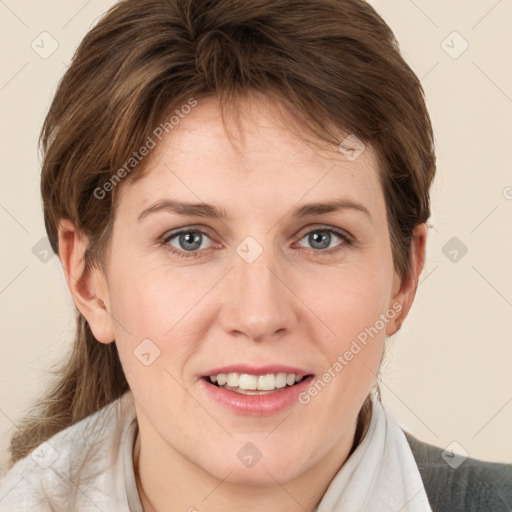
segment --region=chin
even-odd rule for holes
[[[231,473],[225,481],[236,485],[258,487],[265,487],[274,486],[278,484],[284,484],[298,476],[298,471],[290,471],[285,474],[282,473],[278,467],[264,467],[256,468],[256,466],[251,468],[233,468]],[[218,478],[224,478],[225,476]]]
[[[216,464],[211,468],[211,460],[219,460],[214,457],[208,460],[207,466],[202,467],[215,478],[221,480],[237,485],[250,486],[274,486],[278,483],[285,483],[295,478],[308,468],[303,466],[303,461],[297,461],[297,451],[290,453],[284,453],[281,451],[272,457],[268,454],[256,452],[254,447],[247,447],[246,450],[237,450],[234,454],[234,459],[226,460],[225,455],[221,464]]]

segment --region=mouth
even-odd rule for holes
[[[259,375],[244,373],[229,372],[231,373],[221,373],[202,377],[206,382],[218,388],[244,395],[266,395],[278,393],[297,385],[303,380],[313,376],[312,374],[299,374],[282,372]]]
[[[301,370],[289,368],[284,371],[271,372],[276,368],[268,368],[264,370],[246,369],[246,373],[231,371],[213,371],[208,375],[202,375],[199,379],[203,395],[207,401],[237,415],[250,416],[269,416],[281,413],[290,408],[299,405],[299,397],[311,384],[314,378],[314,374],[305,372]],[[276,369],[283,370],[283,366]]]

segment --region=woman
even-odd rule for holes
[[[440,451],[403,432],[381,404],[377,378],[387,339],[397,331],[411,308],[424,259],[430,205],[429,190],[435,171],[433,133],[420,82],[400,54],[392,31],[371,7],[361,0],[256,1],[126,0],[116,5],[84,39],[61,83],[45,121],[41,137],[44,154],[41,185],[47,234],[59,257],[77,310],[77,330],[73,353],[36,414],[21,426],[11,441],[12,468],[0,482],[1,510],[210,511],[222,510],[355,511],[508,510],[512,505],[511,467],[468,459],[455,470],[441,459]]]

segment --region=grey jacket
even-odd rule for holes
[[[466,458],[455,470],[441,457],[443,449],[423,442],[404,431],[419,469],[428,498],[433,512],[512,512],[512,464],[488,462],[472,458]]]

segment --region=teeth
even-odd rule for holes
[[[238,374],[234,373],[230,373],[228,374],[227,375],[227,386],[232,387],[237,387],[239,382],[239,379]]]
[[[283,388],[285,387],[287,382],[287,378],[286,373],[278,373],[275,377],[275,387],[278,388]]]
[[[251,390],[256,390],[258,382],[258,377],[254,375],[243,374],[239,375],[235,373],[232,382],[234,383],[229,387],[238,387],[242,389]]]
[[[269,374],[267,375],[259,376],[258,378],[257,385],[257,389],[260,390],[271,390],[275,389],[276,385],[276,379],[274,375],[273,374]]]
[[[293,374],[280,373],[274,374],[268,374],[259,376],[248,374],[228,373],[209,376],[210,383],[217,383],[219,387],[238,388],[241,390],[247,390],[270,391],[294,385],[302,380],[304,376],[300,376]]]

